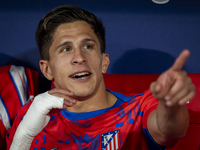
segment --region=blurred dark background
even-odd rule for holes
[[[182,50],[187,48],[192,52],[184,67],[189,73],[195,73],[200,72],[200,0],[171,0],[165,4],[156,4],[149,0],[87,0],[27,0],[0,0],[0,66],[11,64],[22,65],[39,71],[39,67],[38,63],[40,58],[35,41],[35,31],[39,21],[47,12],[56,7],[61,5],[68,4],[79,6],[92,12],[103,21],[106,28],[106,51],[110,56],[111,63],[108,69],[107,73],[115,73],[119,74],[123,73],[146,74],[156,74],[161,73],[173,64],[174,59],[177,57]]]

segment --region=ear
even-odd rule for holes
[[[102,66],[102,73],[106,73],[108,67],[110,63],[109,56],[107,53],[103,53]]]
[[[53,80],[53,77],[50,66],[49,67],[49,62],[46,60],[40,60],[39,64],[41,72],[42,72],[45,77],[49,80]]]

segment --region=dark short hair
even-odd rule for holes
[[[52,10],[43,17],[40,21],[38,27],[36,31],[36,41],[41,57],[41,59],[46,60],[50,60],[49,51],[53,41],[53,36],[58,26],[65,23],[71,23],[77,21],[84,21],[88,23],[94,31],[99,41],[101,49],[101,53],[105,53],[105,29],[101,20],[97,18],[94,14],[76,6],[69,5],[65,5],[56,8]]]

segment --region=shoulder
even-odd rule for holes
[[[157,107],[158,101],[152,94],[152,91],[151,93],[150,89],[143,92],[144,93],[139,93],[139,94],[137,93],[123,94],[119,92],[114,92],[110,90],[106,89],[110,92],[116,97],[123,102],[126,102],[128,105],[133,104],[131,105],[135,104],[139,104],[141,109],[143,109],[147,110],[152,107]]]
[[[21,120],[26,113],[32,103],[32,101],[29,102],[20,108],[17,113],[16,117],[21,117]]]
[[[18,126],[23,118],[23,117],[26,113],[32,102],[28,102],[28,103],[21,107],[19,109],[16,115],[13,123],[6,136],[6,143],[8,148],[10,147],[14,136],[16,130]]]
[[[152,94],[151,90],[149,89],[147,90],[142,93],[137,93],[123,94],[128,98],[123,98],[126,99],[128,101],[140,101],[141,104],[152,104],[150,103],[154,104],[158,102],[158,101]]]
[[[158,99],[157,99],[153,96],[151,91],[150,90],[146,90],[145,92],[138,94],[134,94],[136,93],[125,95],[130,99],[127,102],[127,103],[132,109],[136,109],[136,106],[138,110],[139,109],[144,119],[147,120],[148,117],[151,112],[157,108],[158,104]]]

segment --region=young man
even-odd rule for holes
[[[186,134],[189,122],[188,112],[185,103],[195,95],[195,88],[185,71],[180,71],[189,55],[189,50],[184,50],[176,60],[173,66],[161,75],[156,82],[152,83],[149,90],[144,93],[137,95],[125,95],[111,91],[105,87],[102,73],[105,73],[109,64],[109,56],[105,52],[105,32],[102,23],[94,15],[87,11],[77,7],[68,5],[59,7],[46,14],[40,22],[36,34],[36,39],[41,55],[40,67],[42,72],[47,79],[52,80],[56,88],[35,97],[34,101],[21,108],[12,127],[9,132],[7,138],[8,149],[15,150],[36,149],[87,149],[91,150],[122,149],[120,150],[134,149],[143,150],[148,149],[148,144],[150,149],[165,149],[170,147]]]

